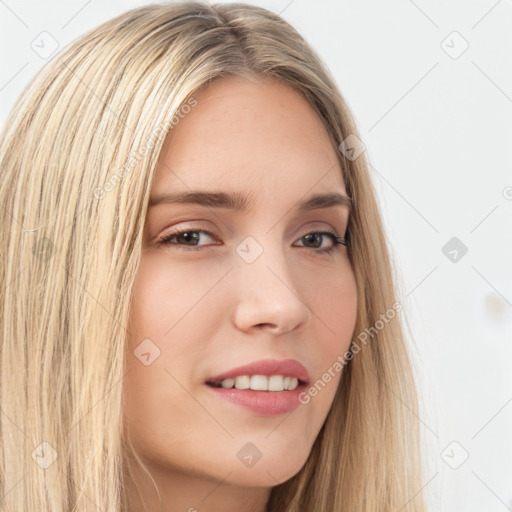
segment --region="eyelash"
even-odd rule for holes
[[[188,246],[185,244],[171,243],[171,240],[186,233],[203,233],[213,238],[214,238],[213,234],[208,231],[200,229],[185,229],[167,234],[157,241],[158,246],[169,245],[184,246],[179,248],[179,250],[189,251],[190,250],[200,250],[202,246]],[[331,254],[335,251],[341,250],[341,246],[348,247],[345,237],[341,237],[333,231],[325,230],[323,231],[315,231],[305,234],[301,239],[301,240],[309,235],[314,234],[326,235],[332,240],[334,245],[327,249],[319,250],[314,248],[310,248],[315,252],[323,254]]]

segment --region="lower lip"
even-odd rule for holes
[[[307,384],[302,384],[293,390],[279,391],[256,391],[248,389],[244,390],[240,390],[235,388],[230,389],[218,388],[207,385],[205,386],[215,393],[218,397],[236,404],[243,408],[261,416],[265,416],[269,417],[288,413],[294,410],[300,405],[299,396],[306,388]]]

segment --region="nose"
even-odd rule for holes
[[[271,255],[269,250],[264,250],[262,254],[251,264],[241,261],[235,272],[238,285],[234,323],[241,330],[247,332],[263,329],[275,335],[303,329],[310,320],[311,312],[299,290],[282,253],[275,251]]]

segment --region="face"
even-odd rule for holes
[[[356,320],[356,286],[346,247],[333,242],[333,236],[345,236],[350,208],[342,203],[313,208],[299,208],[315,195],[331,194],[347,195],[336,152],[319,117],[301,95],[281,82],[229,78],[215,83],[194,96],[198,104],[168,133],[153,183],[144,233],[144,244],[135,284],[130,318],[127,361],[129,372],[124,381],[124,414],[131,441],[144,461],[170,474],[188,474],[241,486],[274,486],[289,479],[302,468],[332,404],[342,374],[335,372],[304,405],[297,393],[311,388],[349,347]],[[246,198],[245,208],[236,208],[215,196],[206,203],[158,201],[166,195],[192,194],[192,190]],[[263,360],[293,360],[302,365],[263,366],[239,371],[234,389],[214,387],[206,382],[239,367]],[[301,378],[295,390],[273,391],[295,380]],[[240,389],[248,386],[271,386],[273,390]],[[254,377],[268,373],[272,378]]]

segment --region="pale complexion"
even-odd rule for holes
[[[349,208],[342,204],[299,213],[298,205],[315,194],[336,193],[347,195],[336,153],[325,128],[315,111],[300,94],[281,82],[229,78],[213,84],[194,96],[198,103],[167,135],[152,187],[151,197],[194,190],[250,195],[247,211],[190,204],[160,203],[148,208],[143,249],[136,279],[129,326],[128,373],[125,379],[124,414],[131,439],[160,491],[161,506],[152,484],[132,465],[135,480],[125,479],[130,511],[141,509],[140,491],[150,511],[264,512],[272,487],[293,477],[303,466],[330,409],[341,377],[340,373],[308,403],[287,414],[270,417],[259,416],[215,396],[205,384],[207,378],[261,358],[296,359],[306,367],[314,384],[349,347],[355,325],[357,296],[355,280],[346,247],[334,244],[329,235],[304,236],[328,230],[342,237],[348,228]],[[132,352],[147,338],[159,348],[161,354],[147,367]],[[249,264],[235,250],[249,236],[262,248],[262,253]],[[249,442],[263,455],[252,467],[245,466],[236,455]],[[193,232],[160,246],[157,240],[177,230]],[[256,245],[248,245],[248,251],[258,250]],[[332,253],[320,252],[333,246]]]

